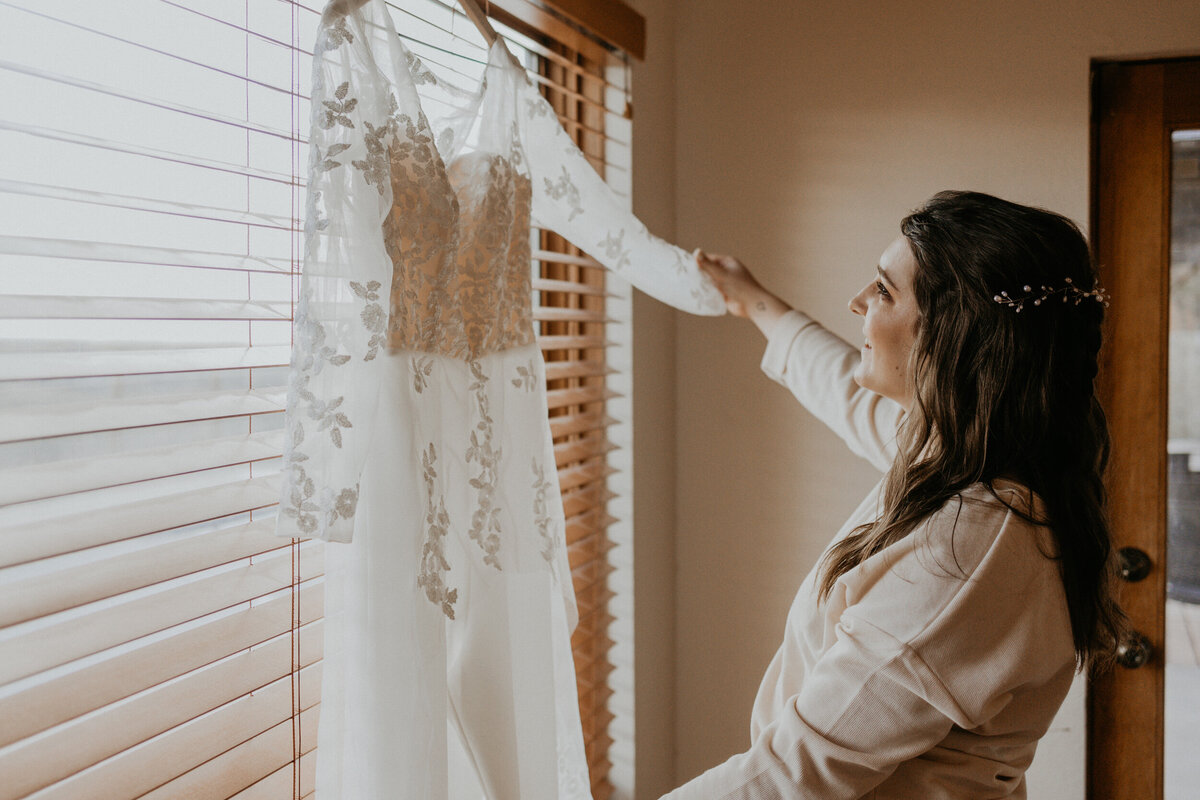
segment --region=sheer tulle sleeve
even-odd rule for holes
[[[309,173],[301,286],[296,312],[287,403],[282,495],[276,535],[349,542],[352,538],[359,479],[371,439],[380,382],[380,356],[386,344],[387,302],[393,266],[384,245],[380,226],[392,203],[385,138],[395,102],[378,76],[367,38],[380,35],[356,13],[321,27],[314,54]]]
[[[718,290],[697,267],[691,254],[655,236],[626,208],[622,200],[596,172],[564,130],[552,108],[531,83],[525,82],[519,90],[518,114],[532,185],[532,212],[534,224],[555,231],[650,296],[682,310],[703,315],[725,314],[725,305]]]

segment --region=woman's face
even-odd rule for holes
[[[917,265],[906,237],[898,236],[881,255],[874,279],[850,300],[849,307],[852,312],[863,317],[864,344],[861,351],[861,361],[854,374],[855,381],[862,387],[899,402],[908,411],[912,401],[908,375],[910,354],[915,342],[919,317],[916,301],[912,290],[913,278]]]

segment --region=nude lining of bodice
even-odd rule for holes
[[[435,353],[470,361],[485,354],[532,343],[530,224],[531,183],[510,159],[491,153],[474,152],[460,155],[444,170],[432,170],[434,175],[445,179],[421,179],[418,165],[391,158],[393,205],[383,224],[384,244],[393,265],[387,345],[391,348]]]
[[[428,120],[422,111],[417,120],[401,115],[387,157],[393,206],[382,224],[384,244],[393,266],[387,339],[389,348],[435,353],[463,360],[533,343],[530,235],[532,189],[514,121],[508,140],[507,155],[480,149],[457,152],[445,163]],[[458,119],[470,119],[466,130],[487,124],[489,86],[486,76]],[[438,80],[412,55],[407,61],[414,84]],[[499,48],[489,51],[489,68],[504,70],[503,60],[512,58]]]

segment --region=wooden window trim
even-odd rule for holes
[[[596,60],[604,48],[596,43],[595,39],[581,33],[579,27],[607,44],[640,60],[645,58],[645,19],[632,8],[619,0],[544,0],[539,4],[529,0],[486,0],[490,16],[515,28],[513,21],[543,32],[586,57]]]

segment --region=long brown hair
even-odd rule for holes
[[[1107,667],[1126,621],[1113,596],[1113,565],[1102,475],[1111,449],[1105,417],[1095,392],[1104,305],[1091,298],[1071,297],[1065,304],[1058,294],[1039,304],[1026,303],[1020,312],[994,299],[1004,291],[1017,296],[1041,287],[1062,288],[1067,278],[1082,291],[1095,289],[1096,277],[1088,245],[1077,226],[1061,215],[977,192],[940,192],[900,223],[917,263],[912,286],[919,310],[918,328],[909,366],[913,402],[897,436],[899,455],[885,478],[880,518],[859,527],[829,550],[822,562],[820,598],[827,599],[837,579],[860,562],[910,534],[923,521],[971,485],[1006,477],[1019,481],[1042,499],[1047,518],[1032,521],[1050,526],[1067,600],[1078,666]]]

